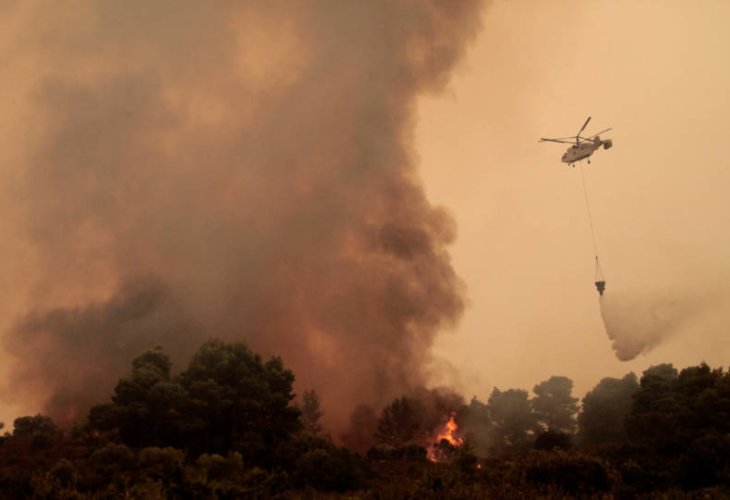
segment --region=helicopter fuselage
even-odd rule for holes
[[[602,140],[597,136],[590,140],[583,140],[577,144],[573,145],[567,149],[562,158],[563,163],[572,164],[578,161],[588,158],[598,149],[602,146],[606,149],[612,148],[613,142],[611,139]]]
[[[569,164],[588,158],[600,147],[601,143],[599,138],[597,142],[593,141],[586,141],[569,147],[564,154],[562,158],[562,161]]]

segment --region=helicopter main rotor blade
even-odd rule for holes
[[[538,141],[541,142],[548,142],[567,143],[572,143],[573,141],[571,137],[570,140],[567,140],[559,138],[554,139],[550,138],[542,138]]]
[[[589,116],[582,127],[581,128],[576,136],[576,137],[580,135],[586,127],[591,119],[591,117]]]
[[[543,140],[550,141],[559,141],[563,140],[568,141],[573,141],[575,138],[575,136],[566,136],[568,137],[550,138],[541,138],[540,141],[545,141]]]
[[[606,129],[601,131],[589,137],[589,139],[591,139],[599,135],[608,131],[612,130],[612,128],[608,128]]]

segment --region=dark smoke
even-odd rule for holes
[[[61,421],[69,422],[85,415],[80,413],[94,403],[108,399],[110,391],[119,375],[129,370],[130,360],[149,346],[155,344],[168,346],[168,352],[179,357],[183,353],[177,340],[182,338],[188,341],[201,338],[201,332],[195,329],[194,324],[174,302],[162,284],[153,280],[140,279],[127,284],[109,301],[98,304],[94,303],[78,308],[61,308],[38,314],[31,314],[19,322],[17,328],[6,340],[6,348],[18,361],[12,382],[14,386],[31,387],[47,395],[45,410]]]
[[[14,9],[20,43],[13,50],[18,68],[28,67],[24,126],[29,132],[20,155],[25,161],[17,224],[33,251],[35,272],[28,279],[26,317],[4,336],[9,350],[17,357],[12,394],[41,394],[52,416],[69,416],[110,391],[135,354],[158,344],[175,356],[177,368],[205,336],[245,340],[264,355],[281,354],[303,387],[317,388],[330,428],[343,428],[349,410],[362,402],[376,407],[425,382],[423,369],[437,331],[456,322],[463,309],[462,290],[445,249],[455,236],[454,220],[428,202],[418,179],[412,141],[417,96],[442,90],[479,26],[481,0],[199,2],[195,0],[168,2],[87,0],[70,9],[54,2]],[[154,276],[152,283],[132,285],[136,276]]]

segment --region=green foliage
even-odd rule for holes
[[[319,398],[315,390],[308,390],[303,393],[300,409],[301,413],[300,417],[303,429],[310,434],[319,435],[322,431],[322,427],[319,421],[323,414],[320,408]]]
[[[151,447],[140,449],[137,455],[137,467],[144,472],[144,475],[155,481],[169,482],[174,480],[178,480],[184,466],[185,456],[181,450],[169,447],[165,448]]]
[[[730,374],[703,364],[678,371],[668,364],[646,369],[638,383],[633,373],[621,379],[604,379],[585,396],[580,414],[579,448],[571,448],[571,434],[563,431],[575,405],[569,380],[557,376],[536,386],[533,401],[524,390],[493,391],[486,405],[473,398],[468,406],[447,392],[419,390],[393,401],[382,411],[377,434],[384,444],[370,449],[366,459],[334,444],[317,430],[318,400],[313,390],[306,393],[307,418],[291,406],[293,376],[276,357],[266,363],[241,344],[206,343],[180,376],[172,376],[169,358],[158,348],[133,359],[131,374],[118,383],[111,403],[93,408],[88,425],[62,432],[50,418],[40,415],[17,418],[14,430],[0,441],[0,498],[216,498],[329,497],[347,492],[359,498],[514,498],[615,497],[727,497],[730,491]],[[466,442],[461,447],[443,440],[433,449],[438,462],[430,462],[423,444],[456,408],[455,419]],[[377,422],[372,410],[355,411],[352,423],[361,423],[359,440],[371,438]],[[474,444],[489,448],[489,457],[479,459]]]
[[[533,447],[538,450],[543,450],[547,451],[557,449],[564,450],[568,450],[573,447],[571,435],[563,432],[552,431],[548,430],[538,435]]]
[[[477,456],[486,457],[489,451],[492,422],[487,406],[474,396],[468,405],[464,405],[456,412],[455,421],[464,440],[470,447]]]
[[[511,389],[504,391],[495,388],[491,394],[487,404],[493,423],[490,434],[490,441],[495,454],[500,455],[524,451],[531,447],[538,425],[536,417],[529,402],[527,390]]]
[[[462,475],[465,480],[475,479],[477,475],[479,462],[478,458],[473,452],[471,448],[467,443],[457,449],[455,456],[452,458],[452,462],[458,472]]]
[[[131,470],[134,466],[136,461],[135,456],[132,450],[124,445],[110,443],[101,448],[94,450],[89,459],[89,467],[100,476],[105,477],[110,477],[122,472]]]
[[[677,370],[667,363],[649,368],[644,373],[640,382],[640,387],[635,394],[632,410],[625,420],[626,429],[629,439],[636,444],[641,444],[667,451],[677,450],[679,445],[675,432],[678,428],[676,418],[681,410],[680,402],[677,398],[673,388],[677,379]]]
[[[651,450],[644,448],[638,448],[626,446],[609,458],[620,475],[621,483],[621,492],[627,496],[637,494],[661,491],[668,489],[680,477],[677,461],[668,461],[665,457],[658,455]]]
[[[525,467],[525,476],[528,482],[541,486],[550,485],[555,487],[560,491],[564,493],[586,497],[607,491],[611,488],[611,481],[606,466],[600,459],[579,454],[555,453],[536,453],[530,456]]]
[[[34,474],[30,482],[33,498],[61,499],[60,500],[81,498],[76,490],[77,472],[73,464],[69,461],[65,459],[60,459],[46,472],[38,472]]]
[[[276,472],[266,471],[257,467],[246,467],[240,453],[232,452],[224,456],[213,454],[202,454],[196,461],[194,465],[188,468],[184,491],[188,497],[199,498],[270,498],[283,490],[288,484],[286,476]]]
[[[729,375],[721,369],[712,370],[704,363],[695,367],[689,367],[679,372],[670,365],[665,364],[649,368],[642,376],[630,414],[626,418],[626,428],[630,443],[639,450],[635,455],[633,469],[626,468],[624,478],[625,482],[634,484],[638,490],[650,491],[660,487],[671,487],[678,479],[684,489],[695,489],[718,485],[730,486],[730,477],[728,465],[730,453],[730,422],[726,418],[730,409],[730,392]],[[662,474],[658,471],[674,471],[670,474]]]
[[[183,424],[183,415],[188,396],[183,387],[170,379],[171,362],[159,347],[142,354],[132,361],[132,372],[130,377],[121,379],[117,385],[111,404],[97,405],[90,410],[89,421],[92,428],[103,430],[118,430],[123,442],[133,447],[154,446],[180,446],[180,435]]]
[[[74,488],[77,480],[77,472],[73,463],[66,459],[60,459],[49,469],[49,475],[52,479],[52,480],[58,484],[60,488],[67,489]]]
[[[280,358],[272,358],[264,364],[260,357],[242,344],[228,344],[218,341],[209,341],[202,346],[192,359],[188,368],[180,377],[180,382],[190,396],[190,405],[187,410],[188,418],[198,421],[200,426],[191,428],[189,442],[194,449],[210,452],[225,453],[231,450],[241,451],[245,459],[260,465],[270,465],[271,450],[300,428],[299,411],[289,404],[293,397],[292,386],[295,378],[292,372],[284,368]]]
[[[241,454],[237,452],[231,452],[226,457],[216,454],[201,454],[196,461],[196,467],[205,474],[205,481],[226,481],[234,483],[240,480],[246,472]]]
[[[671,442],[675,440],[672,430],[676,429],[676,423],[675,418],[681,409],[673,389],[674,384],[677,379],[677,372],[672,365],[665,364],[652,367],[645,371],[641,378],[640,387],[634,396],[634,402],[631,412],[626,418],[626,430],[630,439],[634,442],[651,446],[671,447],[676,445]]]
[[[312,450],[321,449],[328,449],[334,446],[331,440],[327,437],[319,436],[304,432],[300,432],[292,435],[290,439],[278,446],[272,458],[278,468],[286,470],[292,470],[295,466],[297,460],[304,454]]]
[[[177,377],[170,377],[171,364],[168,357],[158,348],[147,352],[133,360],[131,376],[118,381],[112,403],[93,407],[89,415],[89,423],[92,429],[118,432],[122,442],[134,448],[171,446],[183,449],[195,456],[201,453],[225,453],[238,449],[250,463],[272,467],[272,456],[278,446],[300,427],[298,410],[290,405],[292,398],[293,373],[285,368],[278,357],[265,362],[243,344],[228,344],[218,341],[210,341],[202,345],[193,357],[187,369]]]
[[[147,373],[152,383],[158,380],[168,380],[170,376],[170,372],[172,364],[168,356],[164,354],[160,346],[156,346],[155,348],[147,351],[133,360],[132,363],[133,372],[139,378],[144,378]]]
[[[730,484],[730,436],[712,432],[707,433],[694,439],[687,450],[680,458],[681,484],[684,489],[691,490],[721,484]]]
[[[421,423],[416,408],[416,403],[408,397],[402,397],[394,400],[383,409],[377,424],[376,439],[378,443],[388,445],[396,448],[401,447],[414,440],[418,434],[421,427]]]
[[[368,450],[367,458],[371,460],[384,461],[427,462],[427,449],[416,443],[409,443],[404,446],[396,448],[388,445],[379,445]]]
[[[41,449],[49,447],[62,436],[61,430],[59,429],[50,417],[44,416],[39,414],[34,416],[25,416],[14,419],[14,426],[13,437],[22,439],[28,441],[33,449]]]
[[[635,396],[632,410],[626,421],[627,431],[632,442],[638,445],[646,446],[660,453],[673,454],[686,450],[693,441],[710,431],[725,435],[730,434],[730,420],[723,418],[730,410],[730,387],[728,387],[728,374],[724,374],[721,369],[711,370],[705,363],[699,366],[687,368],[678,373],[671,365],[662,365],[646,370],[641,379],[640,387]]]
[[[578,417],[579,430],[577,436],[577,442],[584,446],[594,446],[621,445],[625,443],[627,437],[624,422],[626,416],[632,411],[633,397],[639,387],[635,374],[629,373],[621,379],[611,378],[604,378],[590,391],[584,397],[581,411]]]
[[[310,451],[301,456],[296,465],[296,473],[298,484],[302,486],[311,486],[318,490],[342,492],[358,488],[362,485],[365,475],[365,467],[361,458],[345,449],[335,447],[328,449],[318,449]]]
[[[531,401],[532,408],[539,425],[543,430],[569,434],[575,433],[576,427],[575,415],[578,413],[577,398],[572,397],[573,382],[569,378],[561,376],[554,376],[532,388],[536,396]]]

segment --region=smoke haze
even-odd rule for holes
[[[247,341],[258,352],[281,355],[297,376],[299,386],[318,390],[330,427],[339,428],[348,420],[344,412],[359,403],[377,405],[422,384],[432,342],[440,329],[454,324],[463,310],[462,288],[445,249],[456,238],[453,218],[427,201],[415,169],[417,160],[412,141],[417,96],[443,90],[453,69],[478,31],[482,1],[332,1],[232,3],[187,1],[163,2],[89,0],[77,2],[74,8],[46,2],[3,3],[0,13],[7,37],[0,38],[4,74],[12,74],[1,106],[9,112],[1,125],[5,143],[3,181],[13,189],[2,201],[15,216],[3,221],[17,238],[3,249],[6,260],[17,264],[4,270],[2,279],[18,288],[3,312],[18,320],[6,327],[5,345],[12,357],[7,398],[37,404],[56,418],[70,419],[95,400],[107,398],[116,379],[127,371],[132,356],[158,343],[177,360],[176,367],[208,336]]]

